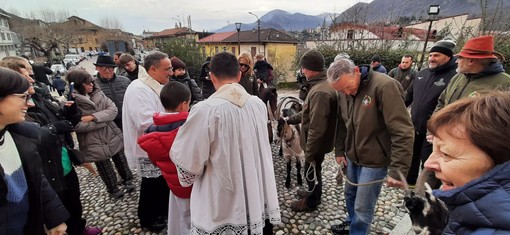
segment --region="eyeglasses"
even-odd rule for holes
[[[29,103],[27,102],[31,99],[31,95],[27,93],[22,93],[24,94],[12,94],[12,95],[20,98],[25,100],[25,103]]]
[[[114,70],[114,67],[97,67],[100,68],[102,70]]]
[[[239,66],[242,67],[248,67],[249,69],[250,66],[246,64],[240,63]]]

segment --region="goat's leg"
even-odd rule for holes
[[[285,184],[285,186],[288,190],[290,188],[291,176],[291,161],[287,161],[287,172]]]
[[[297,182],[299,186],[302,186],[302,182],[301,167],[301,161],[298,159],[296,159],[296,163],[297,173],[296,171],[297,178]]]

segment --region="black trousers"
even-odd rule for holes
[[[140,194],[138,208],[138,215],[141,227],[149,227],[157,221],[161,217],[167,217],[168,215],[169,188],[163,176],[160,176],[156,178],[148,178],[142,177],[141,184]]]
[[[117,177],[114,170],[113,165],[109,159],[104,160],[95,162],[98,172],[101,178],[105,184],[108,192],[112,193],[118,190]],[[133,176],[131,170],[130,170],[125,156],[123,150],[113,156],[112,159],[114,163],[118,173],[122,178],[124,183],[132,180]]]
[[[425,163],[429,157],[432,152],[433,145],[426,140],[426,133],[421,134],[419,133],[415,133],[415,139],[413,149],[413,156],[412,161],[406,180],[409,185],[414,185],[416,184],[420,169],[423,169]],[[440,187],[440,181],[436,179],[433,173],[430,173],[427,177],[426,182],[432,187],[430,188],[436,189]]]
[[[312,208],[316,207],[321,203],[322,189],[322,163],[324,159],[324,155],[315,157],[315,172],[313,171],[310,163],[305,161],[305,170],[306,180],[308,187],[308,191],[313,191],[306,199],[307,205]],[[315,174],[316,180],[314,180],[314,172]]]
[[[67,210],[70,214],[70,218],[65,222],[67,226],[67,233],[70,235],[81,234],[86,224],[86,220],[82,218],[83,211],[82,206],[80,199],[80,194],[79,181],[76,173],[74,167],[65,177],[67,188],[63,191],[59,192],[58,194],[63,204]]]

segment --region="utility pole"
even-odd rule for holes
[[[255,14],[251,12],[247,12],[250,14],[256,17],[257,19],[257,23],[258,39],[258,51],[260,54],[260,42],[261,44],[260,35],[260,21],[259,17]],[[263,54],[265,54],[264,52]]]

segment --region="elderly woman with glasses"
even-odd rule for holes
[[[23,76],[16,72],[6,68],[0,68],[0,234],[20,234],[41,235],[45,234],[45,227],[49,235],[65,234],[66,228],[65,221],[69,218],[69,214],[55,192],[48,183],[42,172],[42,168],[38,150],[41,129],[36,124],[24,122],[28,107],[26,102],[31,98],[28,93],[29,83]]]
[[[258,96],[259,94],[258,85],[256,77],[253,71],[253,61],[251,55],[247,53],[243,53],[238,56],[239,68],[241,72],[241,77],[239,82],[240,86],[241,84],[249,94]]]
[[[449,217],[447,224],[442,233],[447,234],[510,234],[510,145],[508,141],[508,135],[510,131],[510,92],[494,92],[482,97],[468,98],[462,99],[447,106],[433,115],[428,123],[428,128],[433,137],[433,151],[424,165],[426,169],[433,172],[442,185],[440,189],[433,191],[434,195],[445,203],[448,209]]]

